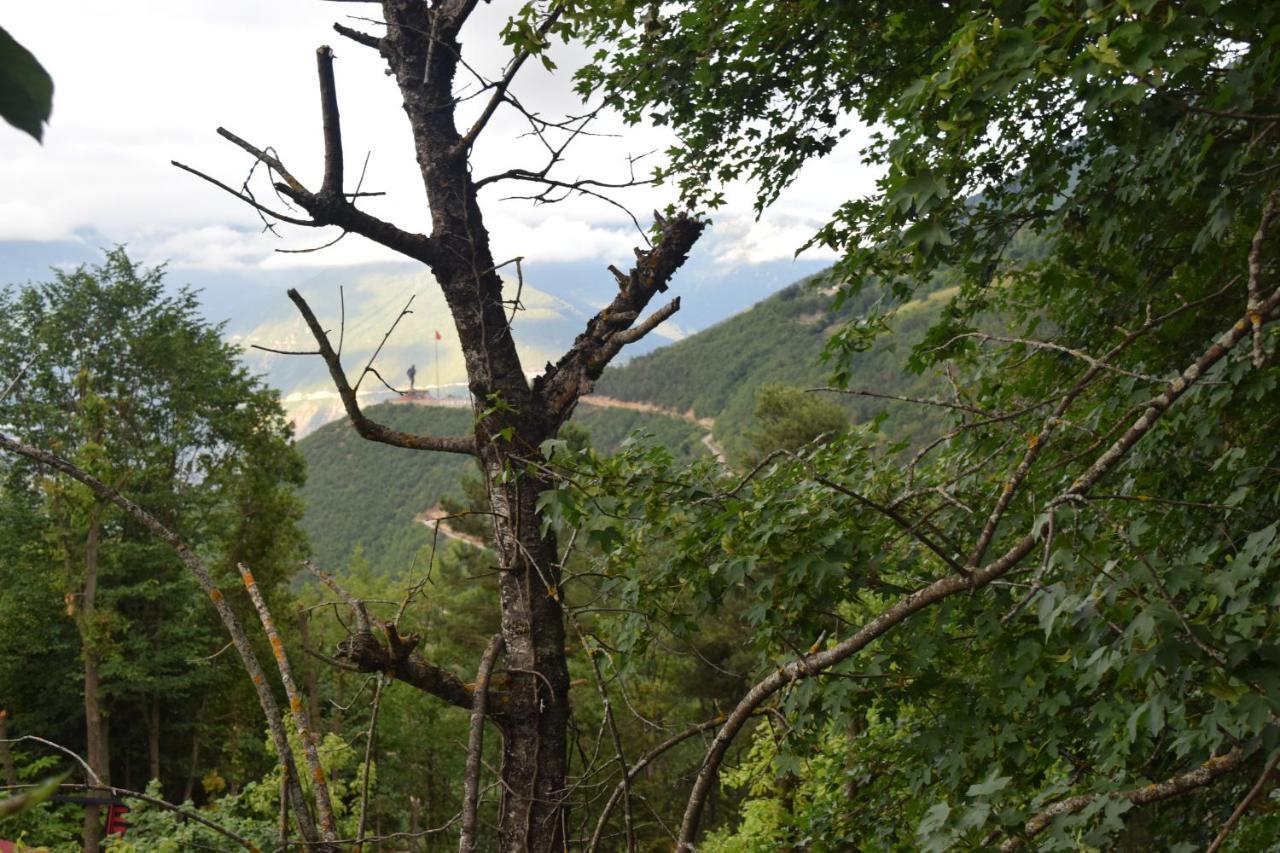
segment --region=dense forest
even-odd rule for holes
[[[421,397],[368,407],[360,389],[403,368],[344,356],[345,314],[319,316],[298,290],[288,290],[304,339],[286,352],[326,370],[345,417],[295,441],[279,394],[251,373],[191,292],[117,247],[99,261],[0,289],[0,834],[19,850],[621,851],[1280,850],[1280,5],[1257,0],[901,3],[554,0],[509,4],[496,33],[472,0],[382,0],[334,27],[345,49],[374,52],[402,103],[431,229],[423,234],[378,217],[344,147],[341,105],[357,88],[329,46],[315,52],[322,173],[294,173],[273,145],[219,129],[249,171],[230,180],[175,162],[202,192],[231,194],[255,223],[366,239],[428,270],[444,296],[466,367],[471,408],[424,405]],[[760,214],[857,127],[867,130],[859,161],[877,176],[872,193],[831,186],[830,219],[809,241],[835,259],[831,268],[697,334],[628,360],[626,350],[680,311],[681,267],[743,186]],[[504,202],[481,190],[495,184],[532,192],[535,205],[638,188],[665,195],[625,268],[602,265],[598,308],[556,361],[526,366],[516,345],[522,306],[488,232]],[[672,135],[653,170],[620,183],[570,175],[574,148],[603,113]],[[0,84],[15,91],[0,116],[38,138],[51,92],[35,58],[0,30]],[[477,146],[495,140],[509,111],[547,159],[486,173]],[[514,94],[531,69],[572,89],[588,110],[551,118]],[[504,45],[497,73],[464,59],[484,34]]]

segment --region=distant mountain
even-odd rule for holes
[[[411,314],[404,318],[373,366],[397,389],[408,385],[407,369],[416,366],[416,385],[461,398],[465,393],[461,355],[441,293],[423,267],[405,262],[336,267],[316,267],[204,269],[172,265],[167,280],[174,289],[187,284],[197,289],[206,318],[225,323],[228,338],[246,347],[246,361],[279,390],[302,435],[342,414],[323,364],[315,357],[277,355],[248,348],[254,344],[280,349],[313,350],[313,343],[285,290],[296,286],[337,340],[341,323],[340,286],[345,298],[344,363],[353,382],[410,296],[416,295]],[[516,337],[526,369],[535,374],[565,351],[591,314],[611,298],[614,285],[604,260],[549,262],[525,261],[523,290],[517,286],[514,267],[503,268],[509,299],[519,294],[522,307],[515,320]],[[819,261],[778,261],[735,267],[717,263],[713,250],[696,251],[678,275],[672,290],[682,295],[682,310],[650,336],[628,349],[627,358],[697,331],[746,308],[799,276],[818,270]],[[72,241],[0,241],[0,286],[49,279],[52,269],[99,262],[112,239],[87,232]],[[359,388],[369,405],[395,396],[372,375]],[[437,363],[434,332],[442,333]],[[135,250],[139,259],[148,256],[144,248]]]

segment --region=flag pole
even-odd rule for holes
[[[439,343],[441,339],[441,335],[439,331],[435,329],[435,340],[434,344],[435,350],[435,365],[437,396],[439,399],[443,399],[442,390],[440,381],[439,348]]]

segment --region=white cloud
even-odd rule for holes
[[[338,83],[349,172],[353,174],[371,151],[364,188],[388,194],[360,202],[370,212],[410,230],[428,230],[429,215],[398,93],[375,53],[336,36],[330,26],[355,8],[310,0],[222,0],[218,3],[124,0],[116,4],[73,0],[68,2],[18,4],[5,10],[5,27],[39,56],[56,80],[54,112],[44,147],[0,125],[0,239],[64,240],[83,230],[140,248],[150,260],[169,258],[175,267],[225,268],[341,266],[396,259],[391,252],[352,235],[320,253],[278,254],[275,249],[316,247],[337,234],[282,225],[283,241],[261,233],[257,215],[239,201],[169,164],[176,158],[238,187],[250,166],[249,157],[213,132],[221,124],[260,146],[272,145],[301,180],[316,182],[322,165],[313,50],[330,42],[338,55]],[[857,161],[856,144],[845,143],[831,156],[810,166],[759,223],[752,222],[750,190],[733,186],[701,251],[719,243],[716,258],[726,263],[749,264],[790,256],[841,200],[869,188],[868,175]],[[640,237],[624,213],[595,199],[574,197],[552,207],[501,199],[530,192],[532,185],[504,181],[484,191],[482,200],[497,259],[520,255],[541,261],[601,260],[625,265]],[[588,177],[616,181],[629,176],[628,157],[665,148],[669,130],[625,126],[608,118],[594,129],[610,136],[581,138],[552,175],[567,180]],[[509,110],[498,112],[474,154],[476,177],[517,166],[540,169],[546,154],[519,114]],[[531,62],[514,89],[530,109],[553,114],[580,110],[567,73],[586,56],[578,47],[559,57],[561,71],[550,74]],[[481,4],[463,37],[471,64],[492,74],[511,53],[495,35],[511,4]],[[674,200],[670,186],[629,189],[622,198],[647,223],[647,212]],[[484,99],[474,99],[459,111],[463,123]],[[636,170],[642,177],[654,163],[645,159]],[[265,184],[258,197],[277,204]]]
[[[809,217],[804,218],[775,216],[761,222],[747,216],[736,216],[726,221],[718,222],[715,230],[716,240],[713,249],[717,263],[732,267],[793,258],[798,250],[805,245],[824,221]],[[807,250],[803,256],[807,259],[832,259],[836,254],[820,247]]]
[[[0,232],[6,239],[44,241],[73,238],[74,223],[61,209],[15,195],[0,199]]]
[[[583,260],[590,258],[609,258],[625,261],[632,256],[631,249],[641,238],[634,228],[612,227],[598,227],[585,221],[567,218],[558,211],[547,215],[539,221],[531,222],[509,216],[501,210],[496,216],[490,217],[495,233],[495,255],[501,260],[519,255],[530,261],[542,262]],[[548,212],[555,208],[543,207]]]
[[[168,260],[173,266],[197,269],[221,269],[254,266],[262,255],[253,240],[241,230],[222,225],[210,225],[165,235],[145,235],[134,243],[134,250],[141,252],[143,262],[151,266]]]
[[[682,340],[690,334],[683,327],[669,320],[667,320],[654,329],[652,334],[658,337],[674,342]]]

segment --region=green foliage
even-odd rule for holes
[[[145,851],[172,853],[205,847],[224,850],[235,845],[226,836],[169,809],[141,800],[130,800],[129,829],[125,836],[110,836],[103,849],[112,853],[141,853]],[[281,766],[277,765],[262,778],[249,782],[238,792],[217,797],[199,811],[202,817],[265,850],[274,848],[279,838],[279,806]],[[319,756],[327,777],[340,832],[344,838],[355,835],[364,766],[355,747],[339,736],[331,732],[324,735],[318,747]],[[301,743],[292,727],[288,735],[295,754],[301,755]],[[161,797],[159,785],[154,781],[145,792],[153,797]],[[371,786],[376,778],[376,764],[369,769]],[[265,748],[274,755],[270,737],[264,740]],[[309,793],[311,784],[308,779],[303,781]],[[191,803],[185,803],[184,809],[194,809]]]
[[[870,299],[855,300],[831,314],[831,296],[819,288],[826,279],[822,277],[790,286],[744,312],[681,341],[607,370],[596,385],[599,394],[627,400],[653,403],[715,420],[715,434],[735,459],[750,455],[746,433],[753,428],[757,392],[766,385],[776,385],[802,389],[828,385],[831,371],[821,361],[830,337],[845,322],[855,321],[874,308]],[[890,334],[884,336],[868,351],[852,356],[848,369],[850,384],[863,390],[932,397],[940,388],[932,375],[917,375],[906,368],[910,351],[937,318],[951,292],[933,289],[897,312]],[[887,407],[883,401],[864,397],[833,398],[855,419],[865,422],[884,417],[883,430],[895,440],[921,443],[936,432],[940,422],[932,412],[908,412]]]
[[[201,320],[194,292],[166,292],[162,270],[139,267],[119,248],[108,253],[102,265],[57,273],[53,281],[0,291],[0,375],[19,379],[0,405],[0,423],[29,442],[48,448],[117,488],[180,534],[203,556],[222,585],[236,575],[235,562],[248,562],[274,602],[282,581],[292,574],[305,546],[295,525],[301,510],[293,492],[304,472],[276,394],[243,369],[236,349],[222,341],[221,328]],[[0,685],[16,731],[40,735],[83,752],[82,660],[92,655],[99,666],[102,708],[110,721],[115,766],[148,767],[147,719],[158,716],[162,772],[168,791],[179,792],[198,768],[185,766],[193,739],[205,738],[203,760],[218,761],[233,752],[240,704],[252,690],[232,657],[219,656],[227,641],[207,598],[171,549],[133,519],[92,495],[88,490],[26,460],[0,460],[0,624]],[[88,554],[92,529],[101,543],[91,572]],[[250,764],[263,758],[254,745]]]
[[[1125,489],[1130,495],[1179,494],[1179,506],[1135,499],[1108,502],[1090,516],[1080,512],[1053,543],[1045,588],[1029,611],[1005,624],[1000,618],[1025,595],[1021,587],[1006,588],[985,604],[961,600],[917,616],[909,632],[895,634],[838,670],[829,684],[801,683],[780,704],[792,727],[780,749],[770,736],[768,753],[780,774],[802,761],[805,785],[780,812],[774,790],[753,791],[736,841],[718,835],[725,849],[764,849],[782,837],[793,843],[940,849],[978,841],[995,826],[1011,829],[1048,799],[1072,793],[1082,767],[1096,768],[1103,791],[1117,773],[1133,788],[1195,766],[1229,741],[1274,743],[1269,721],[1277,711],[1280,653],[1272,648],[1275,614],[1270,589],[1280,558],[1273,519],[1280,510],[1275,475],[1254,479],[1275,462],[1276,445],[1246,431],[1273,429],[1270,416],[1240,418],[1241,402],[1276,382],[1275,368],[1263,376],[1246,372],[1232,394],[1219,386],[1217,406],[1182,413],[1137,457]],[[547,509],[584,527],[610,529],[602,556],[610,596],[643,615],[606,622],[610,642],[632,652],[652,641],[650,625],[663,624],[690,638],[710,615],[729,609],[743,618],[763,672],[813,643],[871,619],[892,599],[943,567],[919,542],[901,536],[892,521],[815,478],[818,471],[885,505],[899,486],[897,466],[879,455],[865,428],[808,453],[802,463],[775,463],[744,487],[707,465],[684,472],[659,450],[631,447],[615,458],[581,457],[573,480],[599,483],[599,493],[576,498],[563,492]],[[1097,847],[1128,827],[1117,804],[1100,801],[1098,808],[1058,821],[1044,849],[1084,840]],[[1252,783],[1245,778],[1143,828],[1154,839],[1184,839],[1205,831],[1199,820]],[[1236,467],[1190,457],[1181,429],[1219,423],[1238,437]],[[917,487],[951,479],[1008,438],[1002,430],[958,447],[918,474]],[[962,503],[977,502],[989,487],[986,473],[965,475],[953,492]],[[1223,517],[1213,496],[1242,489],[1236,510]],[[855,801],[830,792],[859,779]],[[1004,365],[1000,395],[1012,379],[1029,378]],[[1017,507],[1009,526],[1016,531],[1030,519]],[[1122,411],[1130,401],[1113,393],[1103,398]],[[955,535],[973,535],[952,519],[947,529]],[[1061,458],[1079,451],[1068,442]],[[1203,649],[1221,649],[1222,662]]]
[[[687,9],[637,2],[585,2],[577,12],[581,32],[598,38],[623,31],[579,76],[583,90],[599,89],[633,121],[646,117],[671,126],[680,138],[661,174],[675,179],[688,203],[716,202],[723,182],[743,176],[757,182],[761,207],[771,201],[809,159],[827,153],[847,131],[849,115],[877,128],[862,156],[883,171],[876,194],[844,203],[815,240],[844,254],[836,269],[848,295],[871,283],[901,296],[920,288],[943,265],[961,273],[963,286],[951,326],[986,306],[991,286],[1007,271],[1009,243],[1027,232],[1052,236],[1056,258],[1089,264],[1092,284],[1118,293],[1133,274],[1149,288],[1165,277],[1171,256],[1212,254],[1236,221],[1256,221],[1269,189],[1277,59],[1273,45],[1277,13],[1271,4],[1209,0],[1184,4],[1067,2],[1062,0],[950,4],[944,9],[908,4],[872,5],[836,2],[697,4]],[[852,352],[866,343],[860,329],[848,326],[834,345]],[[637,16],[650,7],[655,26],[644,25]]]
[[[48,122],[52,107],[53,83],[48,73],[34,56],[11,36],[4,28],[0,27],[0,117],[13,126],[27,133],[38,141],[42,140],[44,125]]]
[[[846,411],[828,399],[804,390],[786,388],[779,386],[765,386],[758,391],[755,415],[761,427],[746,434],[751,450],[749,461],[755,463],[776,450],[796,451],[815,440],[834,437],[851,425]]]
[[[129,829],[123,836],[115,835],[106,837],[103,850],[112,853],[141,853],[145,851],[172,853],[197,849],[233,850],[242,848],[226,836],[170,810],[139,800],[130,800],[128,817]],[[278,841],[277,821],[270,810],[264,812],[251,802],[263,788],[258,782],[250,782],[242,792],[218,798],[201,810],[201,816],[234,834],[249,841],[262,850],[271,849]],[[158,797],[163,793],[154,781],[148,787],[146,794]],[[185,803],[183,808],[194,809],[193,804]]]
[[[615,532],[609,572],[650,618],[695,624],[702,613],[739,600],[766,669],[825,635],[849,635],[912,590],[953,572],[932,551],[986,562],[1031,533],[1037,547],[1001,585],[930,606],[817,682],[799,682],[777,704],[791,727],[773,762],[778,772],[812,760],[804,791],[756,790],[739,829],[716,836],[722,844],[817,844],[833,838],[854,849],[974,849],[1013,835],[1046,804],[1080,793],[1100,795],[1035,838],[1038,849],[1186,849],[1207,844],[1278,742],[1280,658],[1274,648],[1277,486],[1273,316],[1240,319],[1276,287],[1276,242],[1267,227],[1277,200],[1280,6],[1243,0],[1178,3],[1030,0],[998,3],[583,3],[574,9],[581,33],[623,32],[579,77],[631,117],[671,125],[678,140],[661,175],[676,182],[686,203],[718,205],[725,181],[752,178],[765,207],[809,159],[830,151],[856,118],[872,128],[862,157],[881,174],[875,193],[840,204],[814,241],[836,251],[837,321],[825,349],[839,381],[860,388],[856,364],[892,315],[942,279],[955,288],[910,360],[913,368],[947,364],[951,435],[902,467],[888,465],[863,429],[795,465],[776,465],[737,489],[639,454],[598,472],[618,490],[638,482],[663,494],[609,505],[611,514],[634,519]],[[1164,807],[1131,808],[1113,794],[1191,771],[1232,743],[1250,751],[1247,768]],[[1198,383],[1131,446],[1117,443],[1159,392],[1229,328],[1254,324],[1255,342],[1183,380]],[[1269,804],[1248,813],[1233,839],[1246,850],[1275,825]],[[1088,496],[1072,496],[1076,479],[1097,459],[1121,460]],[[821,793],[851,776],[858,785],[839,803]],[[833,737],[856,730],[832,763]],[[981,334],[989,321],[1006,330],[996,339]],[[874,309],[840,315],[858,302]]]

